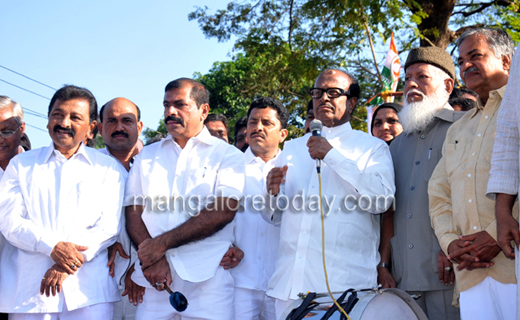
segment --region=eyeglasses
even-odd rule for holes
[[[20,125],[17,129],[13,130],[8,130],[0,131],[0,137],[4,138],[5,139],[12,137],[16,131],[18,131],[21,127]]]
[[[329,88],[325,89],[319,88],[312,88],[308,91],[313,99],[320,99],[326,91],[328,97],[333,99],[339,97],[343,95],[347,96],[347,98],[350,98],[350,94],[349,92],[339,88]]]

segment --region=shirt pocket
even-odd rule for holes
[[[207,166],[200,168],[190,170],[189,177],[189,182],[186,196],[196,197],[201,205],[208,202],[212,202],[211,196],[213,196],[215,188],[217,176],[217,170],[212,167]]]
[[[431,148],[428,150],[428,154],[426,160],[426,169],[424,172],[424,182],[428,182],[433,172],[442,156],[441,149],[439,148]]]
[[[456,140],[454,141],[450,141],[446,146],[445,152],[444,156],[446,161],[445,162],[446,170],[448,177],[452,177],[457,169],[462,168],[461,164],[464,159],[464,157],[466,150],[466,142],[463,140]]]

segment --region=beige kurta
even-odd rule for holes
[[[476,109],[468,112],[448,130],[443,148],[443,155],[429,182],[429,193],[431,222],[443,250],[447,255],[449,244],[453,241],[458,239],[459,235],[469,235],[482,231],[486,231],[496,240],[495,201],[485,197],[489,178],[490,162],[495,136],[498,111],[506,86],[492,91],[484,109],[479,105]],[[516,283],[514,261],[507,259],[501,251],[493,260],[494,264],[491,268],[480,268],[470,271],[466,269],[459,271],[455,269],[457,289],[461,292],[466,290],[481,282],[488,276],[502,283]],[[514,210],[516,217],[518,217],[518,210]]]

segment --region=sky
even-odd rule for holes
[[[188,21],[188,14],[198,7],[208,6],[212,12],[218,9],[224,9],[229,0],[207,0],[101,1],[97,0],[57,1],[13,1],[1,0],[0,5],[2,16],[0,23],[0,38],[2,42],[0,53],[0,95],[6,95],[21,104],[25,111],[26,131],[34,148],[50,145],[51,141],[46,128],[49,101],[55,90],[25,78],[13,71],[57,89],[68,83],[87,88],[95,95],[99,106],[116,97],[128,98],[140,107],[145,127],[156,128],[163,113],[162,103],[165,85],[170,81],[182,77],[192,77],[194,72],[207,73],[216,61],[229,61],[234,40],[218,44],[216,39],[206,39],[196,21]],[[5,82],[13,84],[24,89],[18,88]],[[38,95],[23,90],[31,90]]]

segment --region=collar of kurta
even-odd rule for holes
[[[86,154],[86,149],[82,141],[80,145],[76,152],[69,160],[76,158],[83,158],[91,165],[93,164],[92,163],[88,156],[87,152]],[[59,154],[61,155],[61,152],[55,148],[54,142],[51,142],[51,144],[46,154],[45,153],[44,163],[48,162],[53,155],[56,156]]]
[[[486,107],[490,101],[489,97],[485,106],[484,107],[480,98],[480,96],[477,100],[476,106],[475,110],[471,111],[474,113],[471,115],[471,119],[472,118]],[[491,90],[489,93],[489,96],[490,96],[494,93],[498,94],[502,100],[505,93],[506,87],[508,85],[504,85],[504,86],[500,88],[495,90]]]
[[[221,141],[220,139],[212,136],[209,132],[205,125],[203,128],[196,136],[189,139],[188,142],[192,140],[193,140],[193,143],[200,142],[210,145],[213,145]],[[171,135],[172,134],[168,134],[167,137],[160,141],[159,143],[161,143],[161,147],[162,147],[167,143],[176,143],[174,139]]]
[[[264,161],[259,157],[255,156],[251,149],[251,147],[249,146],[244,154],[245,159],[245,163],[248,164],[255,162],[260,162],[264,163]],[[276,159],[281,152],[279,148],[276,155],[273,159],[272,159],[268,161],[268,162]]]
[[[435,117],[448,122],[454,122],[454,110],[448,102],[446,102],[446,104],[436,113],[434,117]]]
[[[321,133],[323,137],[327,138],[328,139],[332,139],[338,136],[344,135],[347,131],[351,131],[352,129],[350,122],[347,122],[343,124],[342,125],[329,128],[329,127],[324,126]]]

